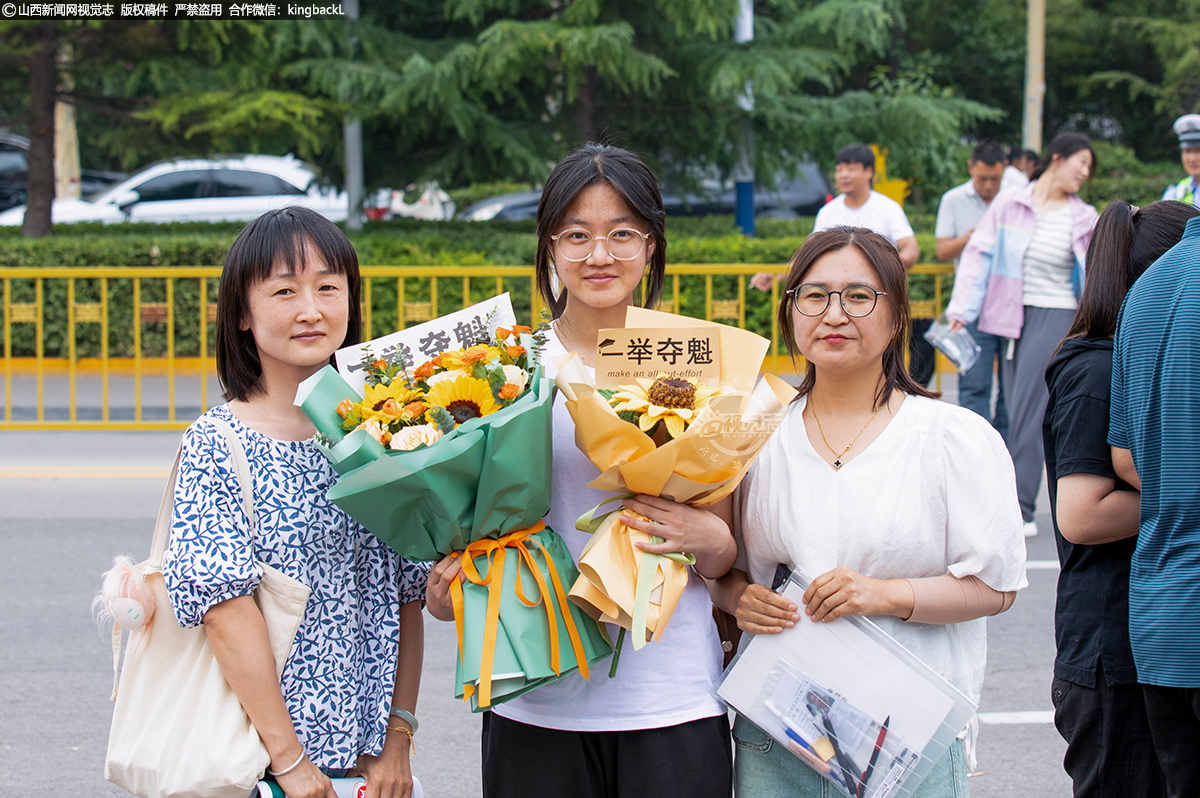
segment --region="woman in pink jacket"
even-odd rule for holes
[[[980,330],[1010,339],[1001,363],[1005,401],[1011,422],[1006,441],[1015,466],[1019,500],[1027,538],[1038,533],[1033,516],[1044,463],[1041,426],[1048,395],[1044,375],[1049,358],[1071,326],[1083,285],[1085,257],[1098,212],[1076,196],[1096,161],[1087,137],[1073,132],[1056,136],[1028,186],[1003,193],[990,204],[962,254],[947,315],[955,329],[978,319]]]

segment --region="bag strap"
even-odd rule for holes
[[[207,417],[199,420],[214,427],[224,435],[230,450],[235,476],[241,490],[243,511],[249,524],[250,537],[253,542],[256,519],[254,504],[253,479],[243,444],[236,432],[228,422],[218,418]],[[163,564],[172,522],[174,497],[182,448],[181,442],[160,507],[153,538],[149,562],[152,568],[160,569]]]
[[[207,417],[199,420],[211,425],[223,434],[229,446],[236,479],[241,490],[243,510],[248,521],[251,540],[253,545],[256,516],[254,506],[253,481],[244,447],[239,437],[230,424],[222,419]],[[161,502],[156,522],[147,571],[161,571],[170,534],[173,518],[174,496],[183,447],[181,440]],[[110,701],[116,699],[119,680],[119,668],[122,634],[122,626],[114,620],[111,636],[114,677]]]

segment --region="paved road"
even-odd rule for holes
[[[156,509],[178,437],[175,433],[132,433],[0,432],[0,607],[0,772],[0,796],[55,795],[84,797],[125,795],[102,779],[102,767],[110,713],[111,666],[107,636],[97,628],[88,609],[100,575],[116,553],[147,554]],[[1022,721],[1018,723],[984,723],[980,735],[979,774],[969,780],[973,796],[1069,796],[1071,787],[1060,766],[1064,745],[1048,720],[1050,668],[1053,657],[1052,616],[1056,569],[1041,566],[1030,571],[1030,589],[1021,594],[1012,610],[990,622],[990,657],[981,710],[983,720]],[[455,648],[453,626],[426,617],[426,655],[419,712],[422,724],[415,767],[431,798],[474,798],[479,795],[479,719],[452,698]],[[1049,566],[1055,557],[1043,500],[1042,535],[1029,541],[1029,559]]]

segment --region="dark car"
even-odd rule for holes
[[[796,177],[780,176],[774,189],[756,185],[754,200],[756,216],[767,218],[791,218],[813,215],[833,197],[830,183],[818,165],[811,162],[802,162]],[[733,215],[736,210],[736,189],[731,180],[707,181],[704,190],[693,193],[677,194],[667,189],[662,192],[664,207],[669,216]],[[458,218],[473,221],[502,220],[525,220],[535,218],[541,192],[537,190],[502,195],[479,201],[466,208]]]
[[[0,211],[25,203],[28,179],[28,153],[30,145],[29,139],[15,134],[0,133]],[[86,198],[128,177],[122,173],[83,169],[81,173],[81,195]]]

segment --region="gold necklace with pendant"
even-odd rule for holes
[[[830,445],[824,434],[822,426],[814,404],[810,399],[808,405],[812,409],[814,419],[817,423],[819,432],[824,443],[829,450],[835,457],[833,464],[834,470],[839,470],[844,464],[841,459],[846,454],[867,428],[875,419],[886,405],[886,403],[878,409],[875,412],[849,444],[839,453]]]

